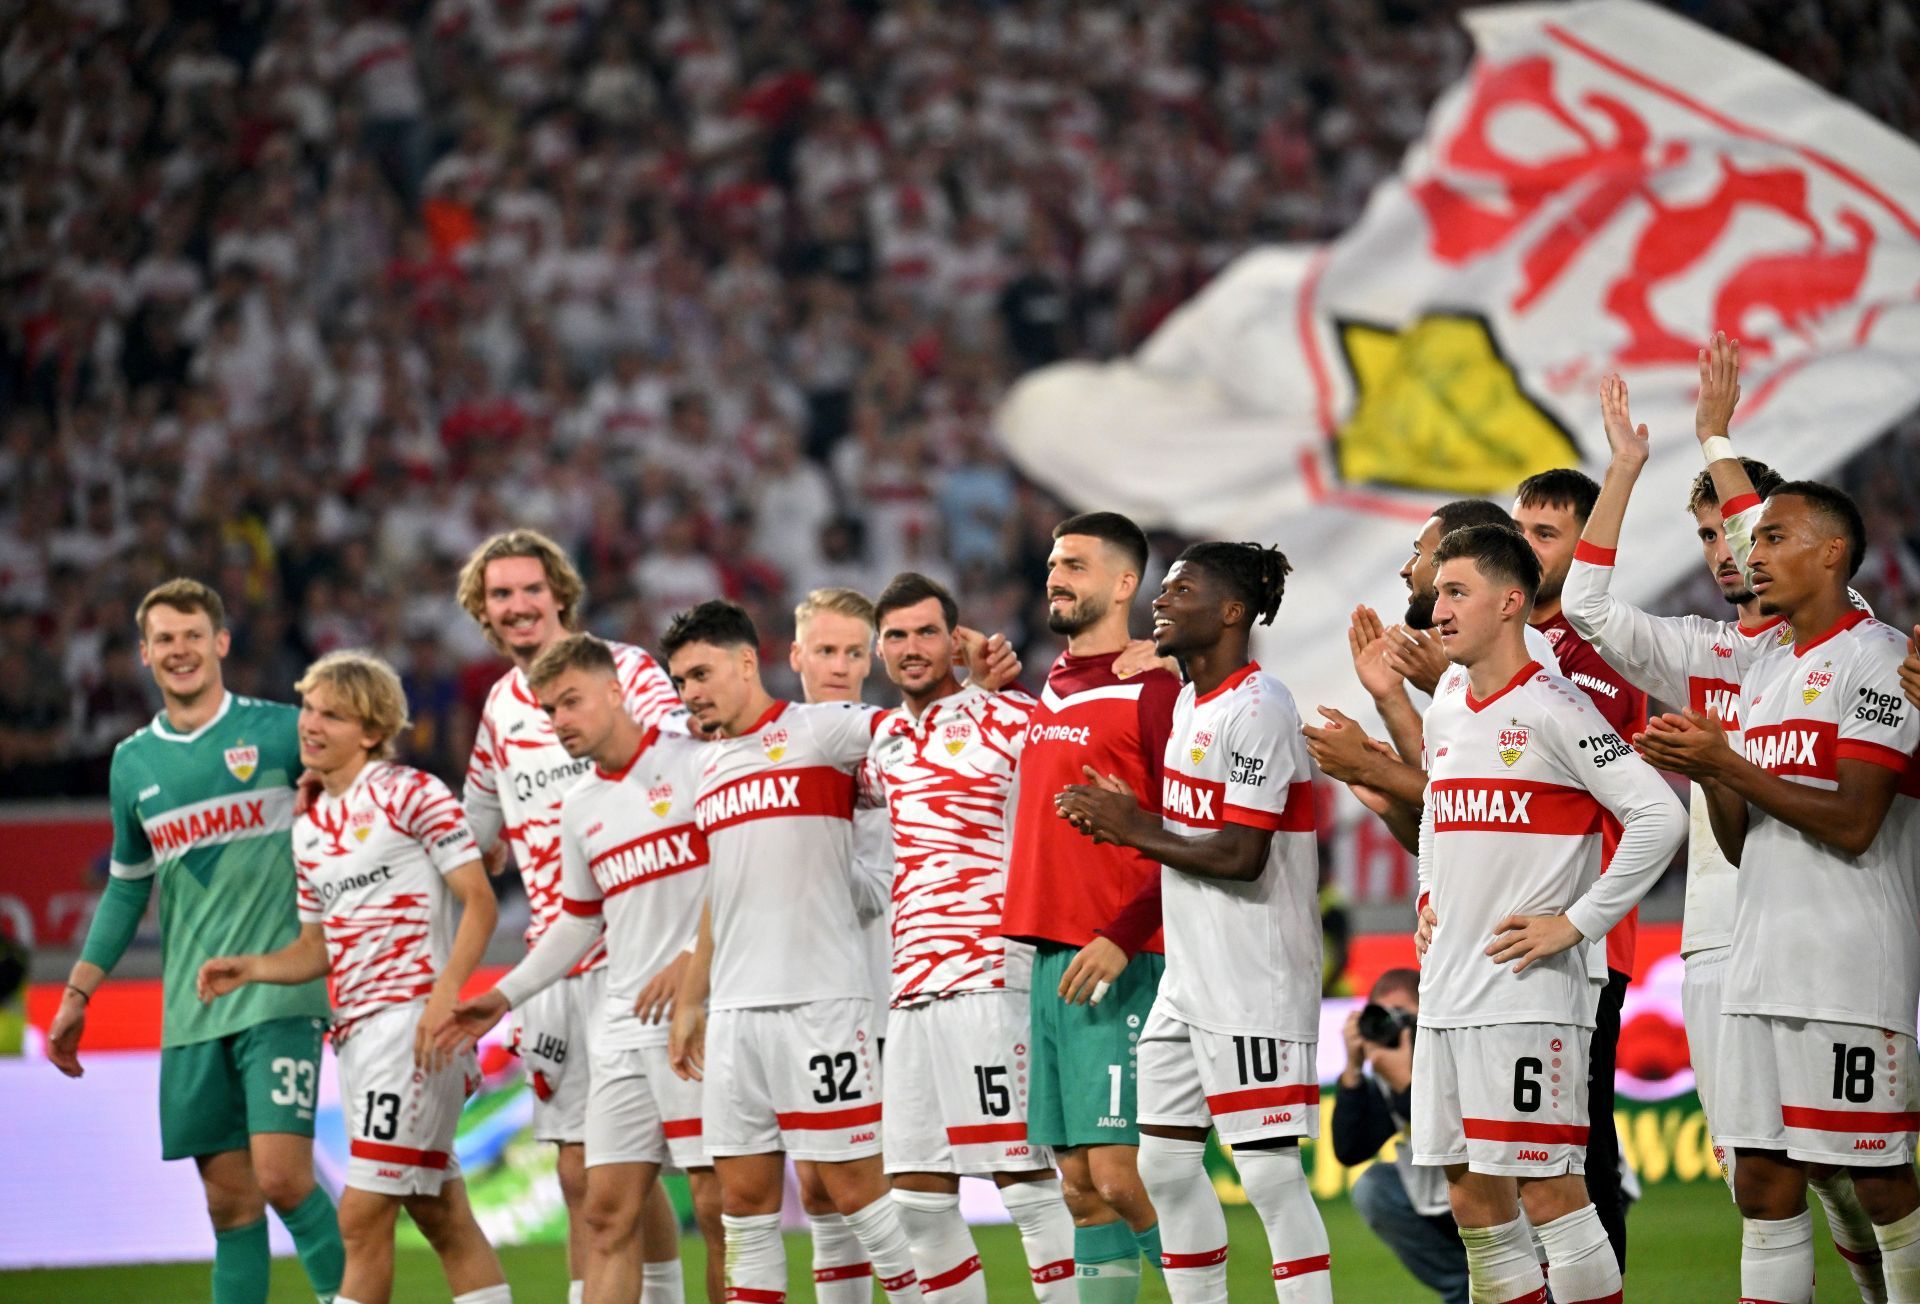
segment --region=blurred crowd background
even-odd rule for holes
[[[1425,0],[880,3],[669,0],[26,0],[0,34],[0,796],[103,794],[110,749],[158,706],[129,619],[140,593],[175,572],[212,579],[231,604],[233,688],[283,700],[308,660],[337,646],[370,645],[402,666],[416,718],[409,759],[458,781],[480,699],[502,666],[452,597],[458,562],[487,533],[520,522],[547,529],[580,560],[596,631],[648,645],[674,610],[720,592],[754,609],[782,669],[792,600],[819,583],[874,589],[907,566],[953,583],[969,622],[1013,636],[1037,677],[1053,654],[1038,595],[1058,506],[1020,479],[992,444],[986,419],[1010,381],[1032,366],[1129,350],[1230,258],[1258,242],[1332,237],[1353,221],[1470,54],[1455,4]],[[1920,28],[1903,0],[1704,1],[1677,7],[1913,133],[1920,128]],[[1920,618],[1920,422],[1908,421],[1847,471],[1873,536],[1859,586],[1889,620]],[[1674,603],[1716,608],[1712,593],[1687,590]]]

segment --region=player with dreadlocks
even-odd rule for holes
[[[1330,1302],[1328,1238],[1303,1173],[1297,1142],[1320,1131],[1316,1054],[1321,974],[1321,937],[1310,769],[1297,710],[1288,689],[1249,658],[1253,625],[1272,623],[1291,567],[1277,548],[1211,541],[1189,547],[1172,566],[1152,606],[1155,649],[1184,663],[1190,679],[1179,695],[1163,764],[1158,818],[1117,778],[1086,769],[1090,784],[1067,787],[1055,801],[1060,814],[1096,841],[1128,845],[1161,862],[1166,971],[1139,1044],[1140,1171],[1160,1218],[1165,1278],[1175,1304],[1226,1301],[1227,1229],[1202,1157],[1211,1127],[1233,1148],[1244,1188],[1268,1232],[1277,1297],[1283,1301]]]

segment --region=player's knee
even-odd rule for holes
[[[268,1165],[256,1169],[259,1191],[265,1202],[281,1212],[290,1212],[302,1204],[314,1188],[314,1179],[310,1170],[298,1167],[280,1167]]]
[[[635,1192],[590,1188],[582,1211],[587,1230],[595,1243],[604,1246],[624,1245],[638,1239],[644,1202]]]
[[[1136,1164],[1131,1162],[1111,1162],[1095,1165],[1092,1174],[1095,1191],[1104,1204],[1132,1220],[1141,1215],[1151,1213],[1151,1204]]]
[[[264,1218],[266,1210],[265,1200],[257,1189],[209,1185],[206,1189],[206,1206],[210,1222],[216,1229],[223,1230],[247,1226]]]
[[[1920,1207],[1920,1184],[1916,1184],[1915,1170],[1910,1166],[1870,1170],[1853,1170],[1853,1185],[1862,1209],[1875,1225],[1886,1225],[1903,1219]]]
[[[462,1222],[446,1199],[440,1196],[414,1196],[405,1201],[407,1212],[422,1235],[437,1252],[443,1252],[458,1240]]]
[[[802,1208],[810,1216],[827,1216],[838,1212],[837,1206],[824,1181],[817,1165],[810,1164],[797,1169],[797,1178]]]
[[[1082,1222],[1107,1212],[1107,1206],[1087,1174],[1082,1171],[1076,1177],[1063,1169],[1062,1188],[1063,1200],[1076,1222]]]
[[[388,1241],[392,1238],[394,1220],[392,1210],[378,1200],[355,1200],[342,1200],[336,1212],[342,1239],[350,1253]],[[431,1236],[422,1224],[422,1234]],[[415,1221],[419,1224],[419,1215],[415,1213]]]

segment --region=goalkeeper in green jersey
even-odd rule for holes
[[[83,1073],[78,1054],[89,999],[131,941],[157,879],[160,891],[163,1015],[160,1104],[163,1159],[195,1159],[217,1240],[212,1276],[214,1304],[261,1304],[268,1296],[270,1259],[265,1210],[271,1204],[289,1230],[316,1293],[327,1302],[339,1288],[344,1258],[334,1207],[313,1177],[312,1142],[322,1037],[330,1008],[323,979],[294,986],[257,985],[208,1007],[195,995],[198,970],[212,956],[276,951],[299,935],[290,834],[299,764],[295,708],[228,693],[220,669],[230,643],[220,595],[197,581],[176,578],[149,592],[137,610],[141,657],[160,687],[164,708],[151,723],[119,744],[110,767],[110,799],[114,829],[111,876],[49,1032],[49,1058],[69,1077]]]

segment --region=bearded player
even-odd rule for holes
[[[527,669],[528,680],[568,754],[591,760],[592,768],[570,788],[561,805],[562,912],[523,961],[486,993],[455,1008],[460,1039],[475,1041],[507,1014],[566,976],[604,933],[609,958],[607,1002],[594,1032],[585,1150],[589,1239],[585,1286],[587,1304],[628,1304],[679,1289],[677,1262],[640,1263],[642,1210],[668,1160],[686,1172],[700,1208],[714,1205],[714,1172],[704,1152],[700,1088],[668,1067],[669,976],[678,978],[678,958],[693,942],[707,887],[707,849],[693,818],[693,798],[704,742],[639,726],[628,711],[613,649],[592,635],[574,634],[555,642]],[[720,1298],[722,1264],[717,1256],[708,1263],[708,1295]]]
[[[1067,786],[1083,782],[1085,766],[1120,776],[1136,793],[1159,794],[1161,764],[1181,681],[1163,668],[1125,676],[1115,666],[1128,649],[1128,615],[1148,562],[1148,540],[1136,524],[1117,513],[1093,512],[1070,518],[1056,526],[1047,583],[1049,629],[1067,637],[1067,649],[1052,666],[1022,754],[1002,932],[1036,947],[1030,1003],[1033,1051],[1028,1126],[1031,1142],[1054,1148],[1075,1227],[1075,1256],[1080,1298],[1090,1304],[1128,1304],[1138,1296],[1141,1255],[1160,1264],[1157,1216],[1137,1171],[1137,1036],[1153,1005],[1163,967],[1158,864],[1130,847],[1092,845],[1055,814],[1052,801]]]
[[[889,817],[894,862],[891,964],[892,1037],[887,1050],[884,1159],[927,1299],[944,1304],[985,1304],[986,1290],[971,1233],[959,1209],[959,1179],[966,1174],[993,1179],[1025,1246],[1036,1300],[1062,1304],[1073,1297],[1072,1225],[1047,1151],[1027,1138],[1026,1060],[1031,949],[1000,937],[1014,776],[1035,702],[1028,694],[959,681],[952,670],[970,637],[946,588],[920,574],[895,576],[874,604],[881,661],[905,700],[878,722],[864,775]]]
[[[1613,732],[1577,686],[1542,669],[1528,654],[1524,633],[1541,569],[1525,539],[1499,526],[1456,530],[1441,542],[1435,620],[1448,654],[1469,676],[1465,692],[1437,696],[1424,721],[1430,768],[1421,832],[1418,950],[1423,956],[1413,1082],[1414,1162],[1444,1168],[1476,1299],[1506,1301],[1544,1298],[1528,1222],[1538,1230],[1559,1304],[1620,1300],[1621,1271],[1582,1177],[1588,1139],[1587,1052],[1596,1010],[1586,957],[1657,880],[1685,833],[1685,813],[1662,779]],[[1600,874],[1601,812],[1612,813],[1622,830],[1608,873]]]
[[[541,653],[579,626],[585,587],[572,563],[552,540],[532,529],[516,529],[491,537],[469,557],[458,580],[458,600],[493,645],[515,663],[487,694],[466,778],[463,801],[475,837],[493,865],[503,849],[512,852],[531,908],[526,941],[532,947],[562,911],[559,811],[563,795],[591,763],[568,756],[526,680],[526,670]],[[534,1136],[558,1147],[556,1165],[569,1220],[570,1302],[583,1297],[587,1229],[584,1221],[586,1104],[590,1080],[591,1028],[605,1000],[605,947],[596,943],[568,980],[549,987],[516,1012],[514,1045],[526,1065],[535,1093]],[[678,728],[679,701],[658,662],[640,648],[617,643],[613,648],[630,712],[642,726]],[[679,1227],[665,1192],[656,1190],[646,1210],[644,1251],[648,1262],[678,1260]],[[717,1210],[697,1210],[710,1255],[718,1255]]]
[[[1713,825],[1730,860],[1738,864],[1731,949],[1723,985],[1715,1126],[1721,1143],[1736,1150],[1735,1195],[1743,1216],[1742,1296],[1794,1304],[1813,1298],[1813,1247],[1805,1195],[1810,1176],[1824,1166],[1845,1167],[1874,1229],[1889,1299],[1920,1299],[1920,1193],[1913,1167],[1920,1089],[1914,1034],[1920,995],[1920,954],[1912,924],[1920,910],[1920,716],[1903,695],[1898,674],[1908,640],[1855,606],[1847,586],[1865,551],[1865,529],[1852,499],[1830,486],[1800,480],[1775,486],[1754,529],[1748,579],[1764,613],[1785,618],[1792,641],[1768,643],[1741,675],[1741,752],[1734,751],[1719,720],[1699,710],[1660,718],[1637,741],[1651,761],[1701,782],[1719,808]]]
[[[295,779],[301,772],[295,708],[234,695],[223,686],[222,665],[231,644],[220,595],[197,580],[174,579],[146,594],[135,613],[142,657],[160,690],[163,710],[115,749],[109,778],[114,834],[109,880],[49,1030],[49,1059],[70,1078],[82,1075],[78,1052],[89,1000],[131,943],[156,882],[159,887],[163,1014],[160,1086],[162,1158],[195,1160],[216,1239],[211,1281],[214,1304],[260,1304],[267,1298],[271,1263],[265,1210],[271,1206],[287,1226],[313,1288],[325,1300],[340,1287],[344,1255],[333,1203],[313,1179],[312,1136],[327,996],[323,981],[254,989],[209,1008],[194,996],[199,965],[210,953],[274,951],[299,934],[291,843]]]
[[[1319,1135],[1319,1086],[1316,1061],[1322,966],[1317,854],[1310,766],[1290,692],[1249,657],[1253,625],[1272,623],[1290,566],[1278,549],[1212,541],[1191,546],[1174,563],[1152,605],[1156,652],[1180,658],[1190,677],[1177,703],[1163,764],[1159,815],[1148,812],[1118,777],[1086,771],[1093,784],[1069,787],[1056,801],[1060,813],[1097,842],[1129,846],[1161,862],[1167,968],[1140,1042],[1141,1172],[1160,1217],[1166,1285],[1175,1304],[1225,1304],[1227,1293],[1227,1227],[1204,1160],[1209,1131],[1231,1146],[1243,1187],[1267,1230],[1277,1299],[1302,1304],[1331,1304],[1329,1239],[1307,1185],[1297,1142]]]
[[[1625,382],[1616,376],[1602,381],[1601,403],[1611,459],[1567,579],[1563,597],[1568,620],[1599,654],[1650,697],[1716,716],[1735,750],[1740,749],[1740,683],[1748,665],[1769,645],[1792,637],[1782,616],[1764,614],[1743,569],[1764,497],[1781,483],[1781,476],[1759,462],[1736,457],[1727,432],[1738,397],[1738,343],[1718,334],[1701,353],[1695,432],[1709,465],[1694,481],[1687,504],[1710,572],[1735,619],[1653,616],[1613,596],[1610,589],[1627,503],[1651,449],[1646,428],[1632,423]],[[1717,1137],[1722,988],[1731,949],[1737,869],[1716,843],[1707,789],[1696,783],[1691,792],[1688,867],[1681,952],[1685,967],[1682,1000],[1687,1037],[1704,1110]],[[1866,1300],[1886,1299],[1880,1256],[1872,1229],[1844,1169],[1813,1169],[1809,1183],[1821,1199],[1835,1244]],[[1736,1156],[1716,1145],[1731,1190]]]

